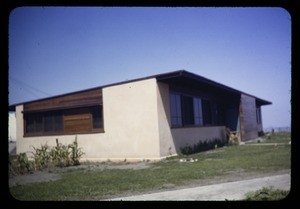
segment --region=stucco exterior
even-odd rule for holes
[[[158,122],[157,108],[156,79],[150,79],[146,80],[103,88],[103,106],[104,128],[104,133],[82,134],[77,134],[78,143],[85,153],[81,160],[99,161],[108,160],[125,160],[160,159],[159,146]],[[18,130],[17,153],[26,152],[29,154],[34,149],[31,147],[38,147],[46,143],[50,146],[55,146],[55,139],[58,138],[59,142],[66,144],[71,143],[75,140],[76,135],[45,136],[27,137],[23,137],[23,132],[24,128],[22,115],[23,105],[19,105],[16,109],[17,115],[19,116],[17,121],[18,125]]]
[[[8,133],[9,133],[8,137],[8,141],[12,141],[15,142],[16,140],[16,117],[15,112],[9,112],[8,129]]]

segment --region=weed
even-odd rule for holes
[[[280,200],[283,199],[288,195],[289,191],[285,190],[273,189],[275,188],[269,187],[270,188],[265,187],[261,189],[254,192],[250,192],[246,194],[246,199],[244,200],[251,201],[255,200],[260,201]]]
[[[208,150],[217,148],[218,147],[223,147],[225,144],[225,142],[217,138],[210,140],[200,141],[192,146],[191,146],[187,144],[184,147],[180,148],[180,152],[184,155],[189,155],[194,153],[198,153],[199,152]]]

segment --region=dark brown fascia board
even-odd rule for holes
[[[202,76],[183,70],[181,70],[179,71],[172,72],[169,74],[162,74],[157,76],[157,80],[160,81],[162,81],[177,77],[184,77],[192,79],[215,87],[220,88],[232,93],[239,95],[243,94],[254,98],[262,105],[269,105],[273,103],[266,100],[264,100],[252,95],[235,89],[214,81],[206,78]]]
[[[80,93],[97,89],[102,89],[108,87],[124,84],[134,82],[145,80],[158,77],[159,76],[168,75],[173,73],[177,73],[184,70],[181,70],[177,71],[161,74],[150,76],[135,79],[127,80],[122,82],[118,82],[101,86],[89,88],[87,89],[76,91],[63,94],[55,95],[56,96],[47,97],[40,99],[23,102],[10,105],[9,104],[9,109],[12,110],[16,106],[24,104],[26,104],[34,102],[46,100],[69,95],[73,94]]]
[[[221,88],[230,92],[237,94],[244,94],[253,97],[257,100],[264,105],[268,105],[273,103],[262,99],[261,99],[249,94],[243,92],[232,88],[201,76],[190,72],[185,70],[177,70],[179,71],[175,71],[166,73],[158,74],[150,76],[134,79],[129,80],[121,82],[118,82],[101,86],[91,88],[83,90],[67,93],[45,98],[14,104],[13,104],[9,106],[9,110],[13,110],[18,105],[30,103],[44,100],[51,99],[63,96],[71,95],[72,94],[84,92],[93,90],[98,89],[124,84],[134,82],[155,78],[159,81],[165,81],[172,78],[184,77],[194,79],[200,82],[206,83],[206,84],[214,86],[218,88]]]

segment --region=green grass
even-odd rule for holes
[[[224,147],[209,151],[195,154],[188,156],[198,160],[197,162],[189,163],[181,163],[178,159],[174,158],[151,164],[149,168],[137,170],[130,169],[122,170],[115,169],[111,170],[101,170],[75,169],[71,171],[65,170],[54,170],[63,176],[60,180],[40,183],[34,183],[27,185],[19,185],[11,188],[11,193],[16,199],[23,200],[99,200],[107,198],[117,194],[119,195],[133,193],[143,192],[165,188],[168,185],[177,186],[190,184],[196,180],[207,180],[217,178],[221,179],[224,175],[229,175],[233,173],[244,172],[269,173],[289,169],[291,165],[290,154],[290,145],[285,145],[281,146],[240,146]]]
[[[263,142],[266,143],[289,143],[287,142],[291,141],[291,133],[289,132],[279,132],[271,134],[270,138],[269,138],[265,136],[262,138],[267,139]]]
[[[267,188],[265,187],[261,189],[254,192],[250,192],[246,194],[246,201],[268,201],[281,200],[285,198],[288,194],[290,192],[286,190],[282,190],[271,188]]]

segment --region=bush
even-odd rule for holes
[[[229,138],[228,142],[228,146],[232,146],[239,145],[240,144],[239,139],[238,137],[231,137],[233,138]]]
[[[187,145],[181,148],[180,147],[180,152],[184,155],[189,155],[195,153],[202,152],[200,151],[205,151],[219,147],[221,147],[225,145],[225,142],[219,139],[216,138],[211,140],[200,141],[196,144],[192,145],[194,146]]]
[[[80,163],[79,164],[79,159],[80,159],[83,154],[84,156],[84,152],[82,152],[81,148],[78,148],[77,137],[76,135],[75,140],[72,144],[68,145],[68,148],[72,149],[71,150],[71,160],[73,165],[79,165]]]
[[[285,190],[273,189],[272,187],[268,188],[265,187],[261,189],[254,192],[251,192],[246,194],[246,199],[244,200],[251,201],[255,200],[259,201],[274,200],[279,200],[283,199],[288,195],[289,191]]]
[[[33,162],[29,161],[27,156],[26,153],[21,153],[17,155],[16,154],[16,158],[12,159],[9,160],[9,170],[10,174],[22,174],[26,173],[31,172],[35,169],[34,168]]]
[[[40,170],[48,166],[50,166],[49,165],[51,161],[51,157],[49,151],[49,147],[46,143],[45,145],[41,145],[41,148],[37,148],[33,147],[34,151],[33,153],[32,151],[34,162],[35,171],[36,170]]]
[[[78,148],[77,136],[72,144],[64,145],[60,143],[56,138],[56,146],[51,148],[47,144],[43,145],[39,148],[33,147],[34,151],[32,152],[33,156],[33,161],[29,161],[26,153],[20,153],[15,160],[9,160],[9,169],[12,174],[31,172],[34,170],[41,170],[45,168],[52,166],[64,167],[72,165],[79,165],[80,163],[79,161],[84,152],[82,152],[81,148]]]

